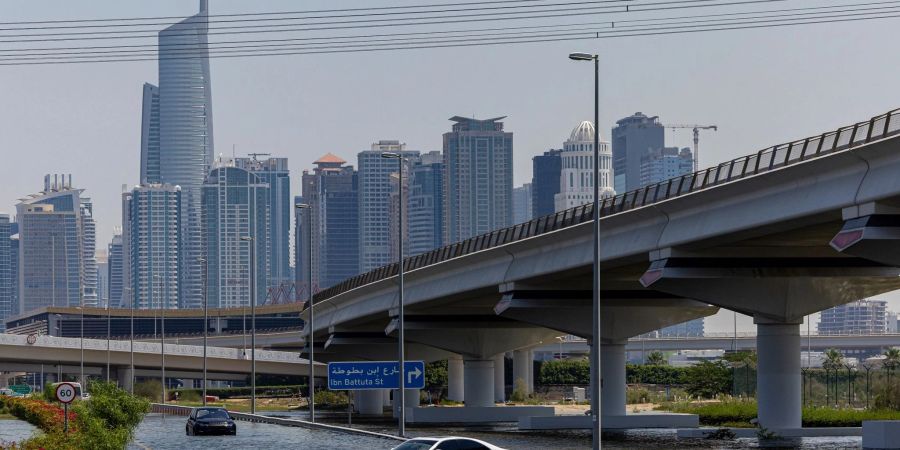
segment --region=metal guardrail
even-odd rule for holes
[[[842,151],[880,139],[900,133],[900,109],[896,109],[861,122],[819,135],[766,148],[750,155],[734,159],[704,170],[681,176],[601,200],[600,217],[607,217],[751,176],[772,171],[804,161]],[[403,263],[405,272],[418,269],[480,251],[591,221],[593,217],[593,204],[586,204],[474,237],[405,259]],[[398,272],[398,263],[393,263],[347,279],[314,295],[314,304],[359,287],[396,276]]]
[[[229,410],[228,413],[235,420],[278,425],[300,427],[352,434],[404,442],[408,439],[392,435],[364,430],[320,423],[316,423],[298,419],[283,418],[238,412]],[[188,416],[193,408],[185,406],[167,404],[151,403],[151,412],[171,415]]]

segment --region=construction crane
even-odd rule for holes
[[[672,125],[667,125],[666,128],[675,129],[692,129],[693,133],[693,154],[694,164],[693,168],[694,172],[698,172],[699,152],[699,138],[700,130],[710,130],[717,131],[718,127],[717,125],[697,125],[677,124]]]

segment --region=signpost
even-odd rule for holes
[[[76,396],[76,389],[74,385],[67,382],[63,382],[56,386],[55,396],[57,400],[64,404],[64,432],[67,433],[68,429],[68,404],[74,400]]]
[[[399,365],[397,361],[359,361],[355,362],[334,362],[328,363],[328,390],[357,390],[380,389],[399,389],[398,377]],[[423,361],[405,361],[405,372],[404,389],[423,389],[425,384],[425,369]]]
[[[24,395],[26,395],[32,392],[32,388],[28,385],[10,385],[8,388],[14,392]]]

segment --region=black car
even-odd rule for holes
[[[225,409],[216,407],[202,407],[200,408],[194,408],[189,416],[186,426],[186,435],[236,435],[236,425]]]

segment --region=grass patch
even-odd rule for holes
[[[656,409],[679,413],[698,414],[701,425],[724,427],[753,427],[750,421],[757,417],[757,405],[755,400],[741,400],[730,398],[717,402],[672,402],[663,404]],[[802,422],[804,427],[860,427],[863,420],[900,420],[900,411],[884,409],[868,410],[862,410],[842,408],[804,407]]]

